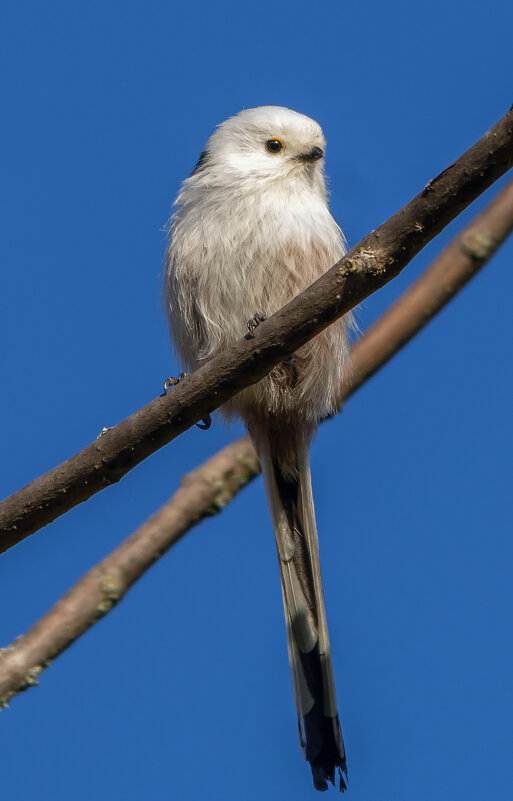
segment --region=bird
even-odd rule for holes
[[[325,139],[320,125],[308,116],[278,105],[245,109],[220,124],[210,136],[192,173],[181,185],[168,226],[168,243],[165,257],[163,293],[173,345],[185,370],[192,372],[242,337],[246,324],[252,337],[256,326],[294,298],[336,263],[347,252],[344,234],[330,213],[324,174]],[[349,368],[348,329],[352,321],[349,313],[309,341],[257,383],[240,391],[220,408],[226,418],[241,417],[258,453],[276,542],[286,624],[289,659],[301,750],[310,764],[315,788],[324,792],[337,778],[341,792],[347,788],[347,761],[339,718],[323,592],[308,451],[319,421],[333,413],[337,406],[337,387]]]

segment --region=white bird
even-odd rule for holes
[[[329,269],[345,252],[345,239],[328,208],[323,169],[325,142],[321,128],[313,119],[286,108],[270,106],[245,110],[221,124],[211,136],[192,174],[183,183],[175,202],[176,210],[171,219],[164,288],[172,340],[185,369],[193,371],[214,355],[241,338],[247,320],[250,328],[277,311]],[[345,791],[346,757],[339,720],[322,585],[309,463],[309,446],[318,422],[336,409],[337,388],[348,363],[347,328],[350,317],[346,315],[314,338],[256,384],[241,391],[221,408],[226,416],[241,415],[258,452],[277,545],[287,629],[289,657],[302,753],[311,765],[315,788],[325,791],[339,769],[340,789]]]

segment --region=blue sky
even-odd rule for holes
[[[29,2],[5,0],[0,11],[0,63],[3,87],[0,336],[2,447],[0,494],[7,495],[89,443],[95,436],[159,394],[164,377],[177,372],[159,299],[165,223],[181,180],[189,173],[214,125],[245,106],[282,104],[315,117],[325,130],[333,212],[352,244],[398,209],[503,115],[513,100],[511,50],[513,7],[503,0],[384,4],[380,2],[281,3]],[[511,446],[511,314],[513,242],[508,242],[481,275],[416,340],[352,399],[343,414],[323,427],[313,448],[313,471],[328,612],[349,768],[351,801],[510,798],[513,701]],[[42,677],[40,687],[16,699],[0,716],[2,795],[8,801],[91,799],[208,801],[315,799],[309,768],[299,755],[288,672],[278,573],[271,531],[259,479],[218,517],[202,524],[145,575],[118,608],[63,655]],[[83,573],[158,508],[176,488],[180,477],[239,433],[218,422],[207,434],[195,428],[132,471],[126,478],[2,556],[0,568],[0,646],[22,633]],[[363,330],[421,273],[446,240],[497,190],[493,188],[392,283],[360,307],[358,321]]]

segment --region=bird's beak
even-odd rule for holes
[[[320,159],[324,156],[324,151],[319,146],[314,146],[311,150],[305,153],[301,154],[296,157],[297,160],[303,162],[314,162]]]

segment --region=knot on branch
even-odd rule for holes
[[[475,260],[482,260],[490,258],[498,245],[497,239],[487,234],[479,232],[471,232],[461,238],[461,249],[464,254]]]
[[[395,259],[392,257],[385,258],[378,255],[374,250],[361,249],[350,255],[345,257],[337,271],[337,275],[339,279],[344,280],[348,278],[352,275],[359,275],[363,277],[372,277],[381,275],[386,272],[388,267],[394,263]]]
[[[123,592],[122,586],[118,576],[113,573],[103,573],[100,578],[99,583],[99,588],[103,596],[103,600],[97,605],[97,612],[102,615],[108,612],[122,596]]]
[[[0,710],[7,707],[12,697],[30,688],[38,685],[38,678],[45,668],[50,664],[49,660],[32,667],[16,679],[16,684],[13,688],[8,690],[4,695],[0,696]],[[9,672],[9,659],[14,660],[14,671],[16,672],[16,650],[12,645],[0,650],[0,665],[4,660],[7,665],[2,665],[7,673]]]
[[[260,473],[260,464],[255,452],[250,444],[245,440],[240,440],[225,449],[222,470],[217,464],[215,470],[211,469],[209,463],[182,477],[181,486],[185,489],[197,487],[202,484],[206,491],[205,506],[198,518],[217,514],[226,506],[243,486]]]

